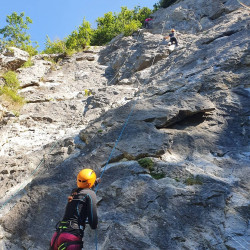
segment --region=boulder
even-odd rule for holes
[[[18,79],[20,83],[20,87],[25,88],[31,86],[38,86],[40,85],[40,81],[42,82],[45,78],[45,76],[49,71],[51,67],[53,64],[52,62],[45,60],[41,60],[35,59],[37,60],[33,60],[33,65],[29,67],[25,68],[21,68],[17,70],[18,74]]]
[[[5,115],[6,111],[7,111],[6,108],[4,108],[0,103],[0,124],[2,120]]]
[[[10,47],[6,49],[5,49],[2,54],[1,57],[1,64],[2,68],[6,68],[6,69],[15,71],[15,70],[19,68],[29,59],[29,55],[28,52],[22,50],[14,47]]]

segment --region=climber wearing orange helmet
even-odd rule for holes
[[[170,38],[170,40],[171,46],[174,42],[176,46],[178,46],[178,42],[176,36],[175,30],[173,29],[171,29],[171,33],[169,34],[170,35],[164,38],[166,39]]]
[[[56,231],[51,239],[50,250],[61,250],[65,249],[70,250],[78,250],[82,249],[83,245],[82,239],[85,227],[86,219],[92,229],[96,229],[98,223],[96,203],[96,196],[95,192],[91,189],[96,183],[100,182],[100,179],[96,179],[96,173],[91,169],[83,169],[78,173],[77,178],[77,188],[73,189],[70,196],[68,197],[68,201],[63,219],[63,220],[57,223]]]

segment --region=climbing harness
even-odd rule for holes
[[[56,243],[59,236],[63,233],[68,233],[71,235],[79,236],[79,239],[82,238],[85,227],[85,224],[89,224],[92,229],[96,229],[98,221],[97,215],[96,200],[96,196],[93,190],[87,189],[76,189],[72,190],[70,203],[74,202],[76,203],[72,206],[68,203],[64,218],[63,220],[58,222],[56,226],[56,235],[54,234],[56,238],[52,238],[51,245],[51,249],[55,248],[55,243],[58,246],[59,243]],[[66,249],[68,245],[77,244],[84,244],[79,240],[75,240],[74,238],[70,239],[70,236],[66,236],[67,239],[62,243],[58,249]],[[73,219],[68,220],[65,218],[69,218],[68,214]],[[64,239],[60,238],[59,240],[60,244]],[[84,210],[81,210],[81,203],[83,206]],[[86,207],[89,209],[85,210],[85,208]],[[84,206],[83,201],[85,204]]]
[[[66,232],[66,230],[70,228],[74,228],[74,225],[70,222],[72,221],[59,221],[56,226],[56,230],[57,234],[54,239],[53,242],[50,247],[50,250],[53,250],[56,242],[61,234],[65,232]],[[78,241],[73,241],[65,242],[59,245],[58,250],[63,250],[67,249],[68,246],[73,245],[80,245],[82,249],[83,245],[83,241],[81,240]]]

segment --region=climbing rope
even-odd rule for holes
[[[161,31],[161,35],[162,35],[164,30],[165,24],[167,20],[167,19],[169,16],[170,15],[166,15],[166,17]],[[152,62],[151,67],[154,65],[155,57],[156,59],[156,54],[155,55]],[[161,40],[158,44],[156,52],[157,53],[158,50],[160,46]]]
[[[141,92],[140,90],[138,96],[137,94],[137,98],[134,102],[128,115],[126,119],[119,135],[115,143],[114,147],[113,147],[106,163],[101,173],[100,178],[101,179],[110,161],[117,146],[120,140],[127,125],[131,116],[140,97],[140,92]],[[98,250],[98,241],[97,228],[95,231],[95,240],[96,250]],[[162,36],[164,29],[164,28],[166,21],[168,15],[166,15],[165,21],[164,21],[161,33]],[[97,193],[99,185],[99,182],[96,186],[95,191],[95,193]],[[156,55],[155,53],[151,67],[153,66],[155,59]],[[142,85],[137,76],[136,77],[137,82],[138,80],[139,86]],[[160,41],[157,46],[156,52],[157,52],[160,45]],[[124,65],[127,60],[126,59],[121,67]],[[129,54],[127,57],[128,60],[129,56]],[[136,63],[134,61],[134,63],[132,66]],[[113,77],[112,81],[114,79]],[[119,71],[118,72],[119,74]]]
[[[132,106],[132,107],[128,116],[124,124],[117,140],[116,141],[115,145],[112,150],[107,161],[105,166],[100,176],[100,178],[102,177],[111,158],[121,138],[124,131],[133,112],[137,102],[140,96],[140,94],[138,94],[138,98],[137,99]],[[0,210],[4,209],[5,206],[12,200],[22,191],[24,190],[24,188],[28,185],[26,182],[25,184],[20,186],[17,191],[0,206]],[[32,171],[29,177],[30,178],[35,177],[35,176],[37,172],[44,163],[45,165],[45,157],[43,157],[40,161],[36,168]],[[107,85],[111,83],[117,76],[119,74],[120,70],[115,74],[115,75],[107,84]],[[128,54],[128,55],[121,66],[120,69],[124,66],[128,59],[131,54]],[[57,140],[51,147],[49,153],[50,154],[54,149],[57,143]],[[140,29],[136,40],[135,43],[138,42],[141,34],[141,30]],[[97,193],[98,189],[98,185],[97,184],[95,192]],[[97,248],[97,235],[96,233],[96,250]],[[136,75],[136,78],[139,84],[141,84],[139,80]],[[136,63],[134,61],[134,63],[132,66]],[[153,63],[155,58],[154,56]],[[158,46],[159,46],[158,44],[157,48],[158,50]]]
[[[2,203],[0,207],[0,211],[4,209],[4,207],[18,195],[18,194],[29,184],[25,183],[24,184],[20,186],[16,192],[9,197],[6,201]],[[36,168],[32,171],[29,177],[30,178],[34,177],[39,169],[40,169],[43,164],[45,164],[45,158],[43,157],[40,161]],[[49,153],[47,154],[50,154],[54,149],[57,143],[57,140],[51,147]],[[137,37],[136,42],[138,41],[141,34],[141,30],[140,30]],[[113,81],[113,79],[119,74],[119,70],[110,82],[109,80],[109,83]],[[129,56],[128,54],[128,57],[124,61],[121,67],[125,64]]]
[[[126,127],[131,116],[133,112],[135,107],[138,100],[139,99],[137,99],[132,106],[132,107],[129,114],[128,113],[127,119],[126,119],[119,135],[112,150],[104,167],[101,173],[100,177],[101,179],[103,175],[106,169],[106,168],[110,161],[117,146],[121,138]],[[99,184],[98,183],[95,189],[95,193],[97,193]]]
[[[16,192],[12,195],[4,202],[3,203],[0,207],[0,211],[24,189],[28,184],[26,183],[22,185],[21,185]],[[45,157],[43,157],[40,161],[36,168],[32,171],[29,177],[30,178],[34,177],[35,176],[37,172],[44,163],[45,165]],[[53,151],[57,143],[57,141],[51,146],[49,154]],[[139,32],[136,40],[135,43],[138,41],[141,34],[141,29]],[[110,84],[113,80],[119,73],[119,70],[114,77],[107,83]],[[129,57],[129,54],[124,61],[121,67],[124,65]],[[81,120],[80,122],[77,124],[80,124]]]
[[[238,0],[237,1],[238,3],[249,10],[250,10],[250,7],[242,3]]]
[[[101,179],[105,171],[107,166],[109,163],[116,148],[120,140],[125,129],[132,114],[134,110],[136,104],[139,98],[137,98],[137,99],[132,106],[130,113],[128,115],[126,120],[125,121],[121,131],[112,150],[104,167],[104,168],[101,173],[100,177]],[[95,193],[97,193],[99,184],[96,186]],[[136,75],[136,80],[141,84],[139,80]],[[121,67],[123,66],[126,60],[125,60],[122,66]],[[160,44],[159,42],[158,47]],[[133,66],[135,64],[134,62]],[[151,67],[153,65],[152,63]],[[164,24],[163,27],[164,29]],[[163,28],[162,31],[163,33]],[[140,96],[139,94],[138,97]],[[164,23],[165,25],[165,22]],[[119,74],[119,71],[118,72]]]
[[[138,97],[137,99],[132,106],[130,113],[128,115],[126,120],[125,121],[121,131],[112,150],[104,167],[104,168],[101,173],[100,178],[102,177],[104,173],[109,162],[110,161],[115,149],[116,149],[117,145],[119,142],[126,127],[128,123],[129,119],[131,116],[134,110],[136,104],[140,96],[140,92],[137,97]],[[161,32],[161,36],[162,35],[164,30],[165,24],[168,16],[167,14],[164,22],[163,25]],[[156,55],[155,55],[152,62],[151,67],[153,66],[155,59]],[[140,85],[142,85],[137,76],[136,75],[136,79]],[[160,41],[157,46],[156,51],[157,52],[160,45]],[[97,193],[99,184],[97,186],[95,192]],[[124,66],[125,61],[127,61],[126,59],[123,64]],[[135,62],[131,65],[133,66],[135,63]],[[127,56],[127,60],[128,58],[130,56]],[[140,32],[139,33],[140,35]],[[139,35],[138,36],[139,38]],[[118,72],[119,74],[119,71]]]
[[[116,142],[113,148],[103,169],[101,173],[100,178],[103,176],[115,150],[121,138],[126,127],[133,112],[135,108],[137,102],[140,96],[140,94],[139,94],[137,99],[132,106],[132,107],[126,119]],[[98,239],[97,228],[95,231],[95,238],[96,250],[98,249]],[[160,45],[160,41],[157,47],[156,52],[153,59],[151,67],[154,65],[155,59]],[[242,248],[246,249],[240,242],[235,239],[235,237],[232,237],[233,240],[239,244]],[[163,34],[165,24],[167,20],[168,15],[167,15],[162,28],[161,35]],[[95,193],[97,193],[99,186],[99,184],[97,184],[95,191]],[[138,80],[139,84],[141,84],[139,80],[136,75],[137,82]],[[124,65],[127,60],[126,59],[121,67]],[[239,218],[243,218],[241,216],[235,215]],[[113,80],[116,76],[111,80],[112,82]],[[246,6],[244,6],[248,8],[250,7]],[[118,75],[119,71],[118,72],[116,75]],[[238,2],[240,3],[239,0]]]

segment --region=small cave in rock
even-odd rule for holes
[[[183,130],[187,128],[188,127],[195,127],[199,125],[204,122],[205,122],[206,119],[208,119],[209,113],[205,112],[189,113],[185,111],[180,111],[178,115],[173,118],[165,123],[163,126],[156,126],[157,129],[161,129],[163,128],[174,129]]]

